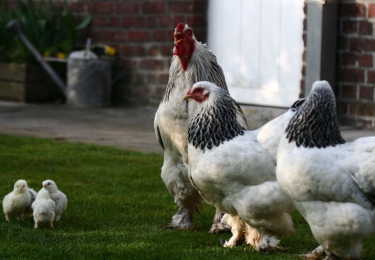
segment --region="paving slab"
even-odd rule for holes
[[[153,127],[154,118],[157,107],[148,106],[124,107],[79,107],[63,104],[28,104],[0,101],[0,133],[5,133],[14,135],[33,136],[78,142],[89,143],[118,147],[122,149],[133,150],[148,153],[164,154],[156,139]],[[343,127],[341,128],[344,139],[351,141],[360,137],[371,136],[375,136],[375,131],[350,127]],[[249,122],[255,115],[247,115]]]

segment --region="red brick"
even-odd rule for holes
[[[148,52],[149,55],[152,56],[159,56],[160,54],[160,50],[159,46],[155,45],[151,46]]]
[[[122,22],[123,29],[124,28],[129,28],[133,26],[133,18],[131,17],[123,17]]]
[[[99,13],[108,14],[114,12],[114,4],[111,2],[94,2],[93,5],[93,12],[95,13]]]
[[[145,19],[145,23],[147,28],[155,28],[159,27],[159,23],[158,25],[159,20],[156,16],[152,16],[150,17],[146,17]]]
[[[375,51],[375,39],[361,38],[351,38],[350,41],[350,50],[357,51]]]
[[[355,65],[357,60],[357,55],[353,53],[342,53],[341,56],[341,64],[345,66],[351,65]]]
[[[128,39],[129,41],[133,41],[140,42],[149,41],[150,39],[149,33],[145,31],[128,31],[127,33]]]
[[[161,70],[165,69],[164,65],[164,61],[160,60],[150,59],[145,59],[140,61],[140,67],[141,69],[150,70]]]
[[[174,30],[176,25],[173,24],[173,20],[170,16],[166,15],[163,15],[159,16],[159,23],[160,27],[167,28],[171,27],[170,28],[170,30]]]
[[[339,81],[344,82],[364,82],[364,70],[362,69],[341,69],[339,72]]]
[[[180,13],[184,14],[189,13],[194,13],[194,5],[192,1],[172,1],[174,2],[169,2],[169,11],[173,13]]]
[[[164,74],[160,74],[158,77],[158,82],[162,84],[167,84],[169,79],[169,74],[167,73],[163,73]]]
[[[194,13],[202,13],[206,14],[207,10],[207,2],[209,1],[203,0],[199,1],[194,1]]]
[[[88,4],[85,3],[75,2],[71,2],[73,3],[70,3],[70,9],[74,12],[83,12],[85,7],[84,6]]]
[[[179,23],[184,22],[182,23],[187,23],[187,19],[185,15],[173,15],[173,23],[174,25],[173,30],[174,30],[176,25]]]
[[[355,99],[357,94],[356,95],[357,91],[357,87],[355,86],[349,86],[345,85],[341,87],[341,98],[344,98]]]
[[[374,18],[375,16],[375,4],[369,4],[368,9],[368,17],[370,18]]]
[[[141,57],[146,55],[146,50],[144,46],[141,45],[137,45],[133,47],[133,56]]]
[[[348,34],[358,33],[357,32],[358,28],[358,23],[357,21],[349,20],[343,20],[342,25],[342,32]]]
[[[145,75],[142,73],[134,73],[133,76],[133,83],[136,85],[145,85]]]
[[[125,56],[131,56],[133,52],[132,51],[132,47],[130,46],[125,45],[124,47],[123,45],[122,51],[122,55]]]
[[[107,16],[94,16],[93,19],[93,25],[96,26],[101,27],[110,25],[109,24],[109,20]]]
[[[148,73],[147,76],[147,83],[150,84],[156,84],[157,80],[157,78],[155,74],[153,73]]]
[[[196,15],[189,16],[187,19],[187,22],[190,27],[196,27],[200,26],[202,27],[206,26],[206,18],[205,16],[196,14]]]
[[[356,3],[350,3],[344,4],[346,3],[340,3],[338,7],[339,16],[344,17],[365,17],[366,9],[365,5],[364,4]]]
[[[143,3],[142,8],[143,13],[146,14],[157,14],[164,13],[165,11],[165,5],[163,1],[159,1],[161,2],[147,2]]]
[[[205,29],[197,29],[193,31],[195,32],[194,33],[195,37],[199,42],[206,43],[206,37],[207,33]]]
[[[100,31],[96,31],[98,30],[93,31],[92,36],[94,42],[112,42],[114,39],[114,35],[112,31],[104,31],[101,29]]]
[[[162,45],[160,48],[161,55],[166,56],[172,56],[173,52],[174,45],[172,44],[164,44],[166,45]]]
[[[117,17],[110,17],[110,26],[113,27],[120,27],[120,19]]]
[[[367,83],[375,83],[375,71],[367,71]]]
[[[152,36],[153,34],[153,40],[156,41],[165,41],[169,38],[167,38],[167,34],[165,30],[153,30]]]
[[[373,67],[373,55],[369,54],[361,54],[359,57],[359,65],[363,67]]]
[[[142,16],[138,16],[134,17],[134,27],[138,29],[141,28],[145,27],[145,18]]]
[[[338,43],[337,41],[337,49],[340,50],[347,50],[349,45],[349,38],[344,36],[339,36],[337,39]]]
[[[123,31],[115,31],[117,32],[113,32],[113,40],[117,42],[125,42],[126,38],[126,33]]]
[[[139,3],[118,3],[116,7],[116,12],[119,14],[138,14],[139,12]]]
[[[374,87],[362,86],[360,86],[359,91],[359,97],[360,99],[369,100],[373,101],[374,99]]]
[[[373,33],[373,24],[367,21],[360,21],[359,24],[359,33],[362,35],[372,35]]]

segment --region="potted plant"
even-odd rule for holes
[[[16,19],[20,21],[22,29],[25,35],[38,51],[44,56],[65,58],[71,52],[75,49],[77,31],[87,27],[93,17],[89,14],[77,27],[75,19],[66,1],[62,1],[42,0],[36,3],[32,0],[21,1],[17,0],[17,8],[12,9],[8,6],[0,11],[0,45],[0,99],[24,102],[49,102],[59,100],[64,100],[64,96],[51,80],[20,39],[16,36],[8,32],[5,28],[9,22]],[[56,62],[51,64],[55,70],[62,78],[66,78],[66,63],[60,63]]]

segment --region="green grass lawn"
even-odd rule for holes
[[[208,234],[214,213],[214,207],[205,205],[200,215],[194,216],[198,231],[163,230],[162,227],[169,222],[177,208],[160,177],[160,170],[162,163],[162,156],[121,150],[115,148],[36,138],[14,137],[0,134],[0,195],[1,199],[12,190],[15,182],[19,179],[25,179],[30,187],[38,191],[42,186],[42,180],[53,179],[58,186],[68,197],[68,208],[63,214],[60,222],[54,223],[55,229],[46,228],[35,230],[33,219],[29,218],[24,221],[15,220],[10,223],[6,223],[4,215],[0,217],[0,259],[205,259],[298,259],[297,254],[309,252],[317,246],[306,223],[297,212],[293,212],[296,234],[283,239],[281,243],[282,248],[270,253],[255,252],[250,246],[244,245],[231,248],[223,248],[219,242],[220,238],[228,239],[231,234]],[[366,241],[363,252],[364,259],[375,259],[375,238]]]

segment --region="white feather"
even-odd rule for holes
[[[7,221],[10,222],[11,216],[15,216],[20,219],[23,219],[25,214],[30,206],[31,204],[31,195],[28,188],[27,183],[25,180],[19,180],[14,184],[14,188],[13,191],[6,195],[2,201],[3,209],[4,214]]]
[[[58,188],[55,182],[51,180],[46,180],[42,182],[43,187],[42,190],[44,189],[48,191],[49,193],[50,198],[55,202],[55,209],[54,207],[56,221],[59,221],[63,212],[66,210],[68,201],[66,195],[58,189]]]

